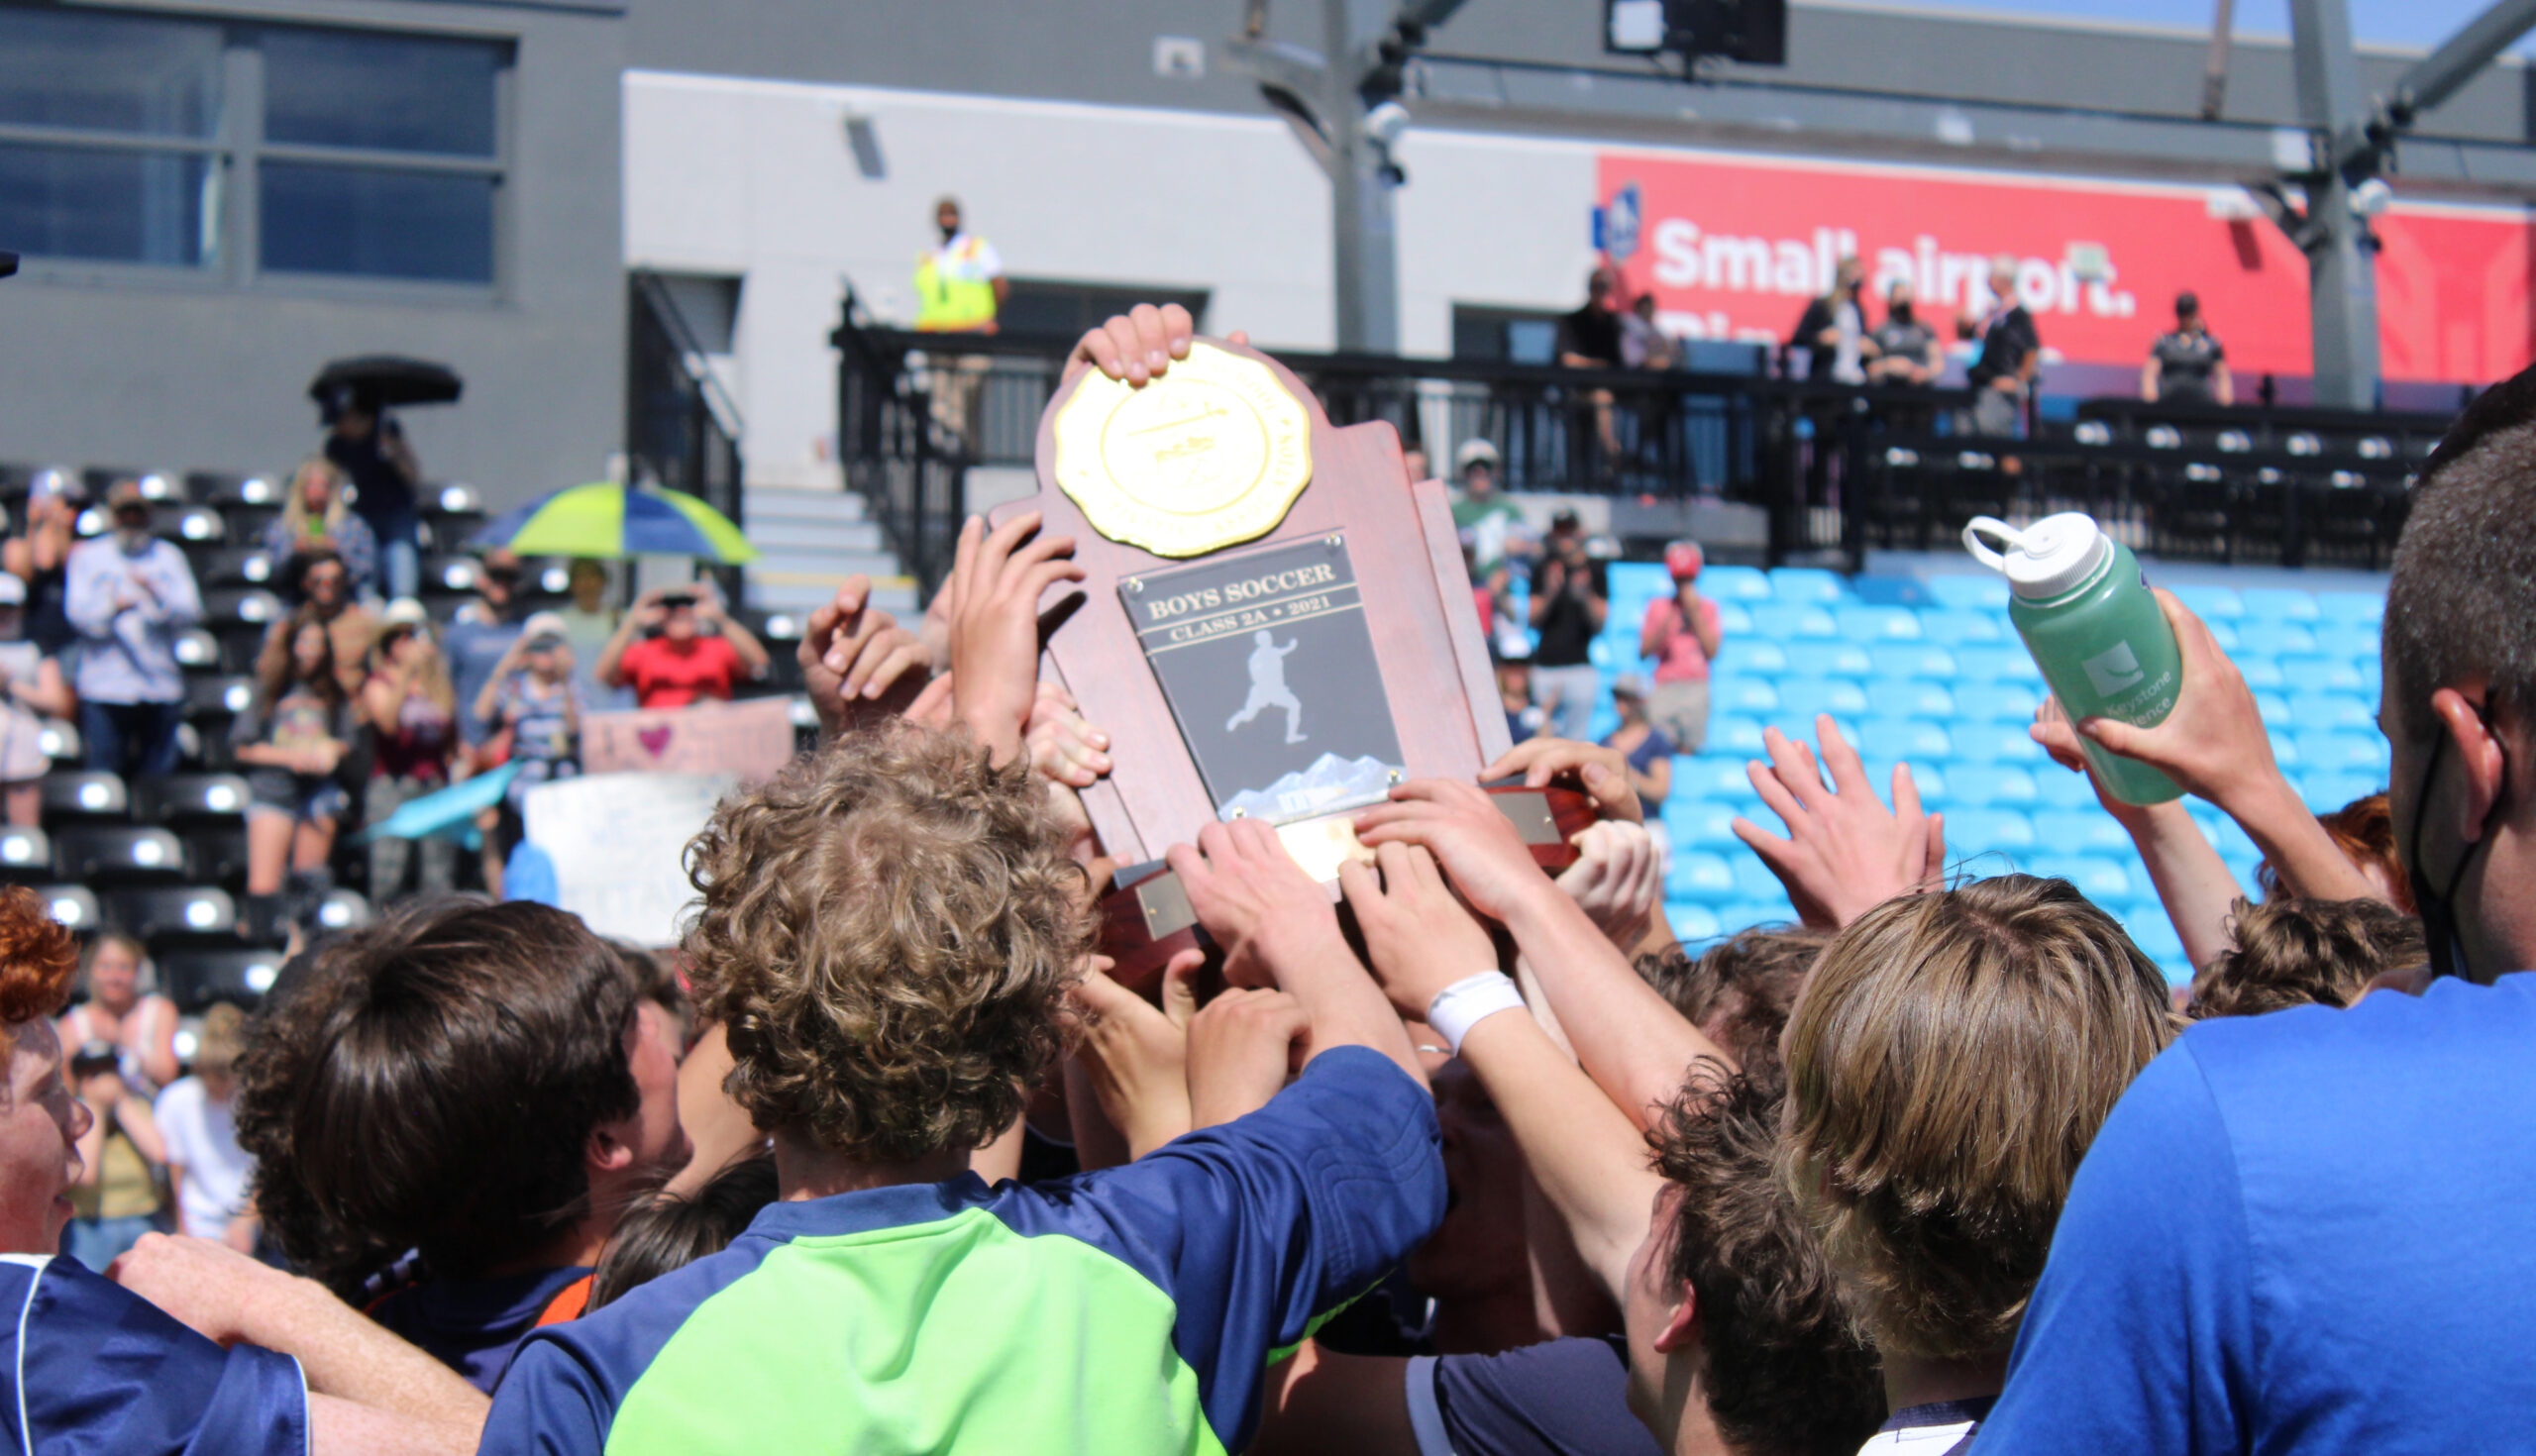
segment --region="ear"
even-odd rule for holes
[[[2506,755],[2500,739],[2475,703],[2454,687],[2442,687],[2434,693],[2431,705],[2440,730],[2450,736],[2462,769],[2462,791],[2457,801],[2458,820],[2454,827],[2462,843],[2471,845],[2480,841],[2495,804],[2504,790],[2507,771]]]
[[[1698,1338],[1697,1296],[1687,1281],[1676,1285],[1676,1300],[1669,1306],[1663,1322],[1653,1341],[1656,1351],[1668,1354],[1684,1349]]]
[[[588,1171],[594,1174],[621,1172],[631,1167],[636,1156],[632,1144],[617,1136],[617,1123],[601,1124],[592,1130],[585,1144],[584,1156]]]

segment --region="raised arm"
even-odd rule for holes
[[[638,633],[658,624],[665,614],[660,604],[661,588],[654,588],[643,593],[631,610],[627,611],[602,648],[592,668],[593,678],[607,687],[620,688],[627,685],[622,671],[622,657]],[[487,716],[489,709],[478,709],[478,717]],[[510,655],[505,655],[505,664],[511,661]],[[497,669],[496,679],[501,676]]]
[[[770,654],[744,623],[727,611],[718,589],[705,582],[701,587],[699,613],[706,622],[717,625],[722,636],[731,646],[747,677],[753,679],[762,676],[771,662]]]
[[[807,692],[825,737],[832,737],[872,715],[901,713],[929,680],[936,658],[923,639],[899,626],[893,614],[870,604],[871,581],[859,573],[842,582],[832,600],[810,613],[797,653]],[[947,662],[947,626],[941,661]]]
[[[956,717],[989,750],[996,764],[1007,763],[1022,752],[1025,728],[1036,699],[1041,646],[1037,606],[1046,589],[1057,582],[1082,580],[1085,571],[1071,560],[1073,539],[1039,534],[1039,513],[1026,512],[989,531],[983,517],[972,517],[963,528],[950,577],[952,692]]]
[[[1812,749],[1772,728],[1763,733],[1768,762],[1751,761],[1746,776],[1786,827],[1787,837],[1775,836],[1740,815],[1730,827],[1783,883],[1804,924],[1835,930],[1885,899],[1934,884],[1944,874],[1943,816],[1924,813],[1908,766],[1896,764],[1891,780],[1892,806],[1889,810],[1866,779],[1861,760],[1827,713],[1816,718],[1823,751],[1820,769]],[[1830,770],[1834,787],[1824,788],[1822,767]]]
[[[2137,848],[2192,965],[2197,970],[2233,945],[2229,923],[2233,905],[2241,890],[2230,870],[2179,800],[2145,806],[2130,805],[2109,794],[2090,775],[2101,807],[2125,829]],[[2074,733],[2055,699],[2047,699],[2031,735],[2065,769],[2087,773]]]

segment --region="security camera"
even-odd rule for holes
[[[2364,217],[2374,217],[2385,211],[2392,201],[2392,190],[2382,178],[2369,177],[2352,190],[2350,204],[2355,214]]]
[[[1369,110],[1363,124],[1367,135],[1385,147],[1393,145],[1410,125],[1412,118],[1407,108],[1395,100],[1387,100]]]

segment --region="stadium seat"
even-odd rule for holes
[[[1835,620],[1843,637],[1850,642],[1864,643],[1920,640],[1924,635],[1919,617],[1908,609],[1896,606],[1845,605],[1835,610]]]
[[[1985,571],[1978,573],[1965,572],[1931,575],[1923,583],[1929,594],[1940,606],[1951,609],[1981,612],[2005,611],[2011,593],[2005,580],[1996,574]]]
[[[178,887],[120,890],[106,896],[106,912],[118,928],[146,941],[235,936],[239,928],[237,904],[225,890],[209,885],[186,885]]]
[[[1676,854],[1667,873],[1664,891],[1671,898],[1718,903],[1736,898],[1736,878],[1729,861],[1724,855],[1713,851],[1689,850]]]
[[[2236,619],[2224,618],[2207,619],[2204,624],[2210,632],[2215,643],[2224,651],[2233,655],[2240,651],[2241,643],[2238,635]]]
[[[65,719],[43,719],[39,729],[39,745],[47,758],[56,764],[73,765],[83,760],[82,740],[76,727]]]
[[[1757,926],[1790,924],[1796,920],[1793,908],[1782,893],[1776,900],[1744,901],[1718,907],[1717,913],[1724,935],[1732,935]]]
[[[1711,697],[1712,711],[1726,711],[1748,714],[1765,715],[1777,711],[1780,703],[1778,692],[1769,679],[1738,675],[1712,678]]]
[[[279,599],[271,590],[263,587],[248,586],[204,590],[202,594],[206,620],[213,623],[242,622],[265,627],[287,615]]]
[[[1962,720],[2002,722],[2021,725],[2032,722],[2042,700],[2035,688],[2019,683],[1967,683],[1954,691],[1956,715]]]
[[[43,829],[32,826],[0,826],[0,882],[23,884],[38,883],[51,877],[52,852],[49,838]]]
[[[189,553],[189,565],[200,588],[266,586],[273,578],[273,562],[260,547],[227,547]]]
[[[2021,642],[2004,645],[1966,645],[1954,650],[1958,669],[1957,677],[1961,681],[2041,683],[2041,672]]]
[[[242,475],[218,472],[191,472],[186,478],[186,494],[197,503],[216,507],[234,504],[257,506],[277,506],[282,498],[283,482],[262,475]]]
[[[2375,708],[2364,696],[2346,692],[2296,692],[2288,695],[2285,706],[2287,725],[2300,730],[2348,730],[2374,733],[2378,727]],[[2274,721],[2267,716],[2267,724]]]
[[[1760,796],[1750,783],[1743,761],[1717,757],[1675,758],[1674,793],[1742,806],[1757,804]]]
[[[195,672],[218,672],[222,666],[221,643],[215,635],[201,628],[190,628],[178,633],[172,645],[172,652],[180,668]]]
[[[1871,670],[1871,660],[1866,650],[1852,641],[1802,639],[1785,643],[1785,675],[1803,677],[1864,677]]]
[[[132,801],[135,818],[143,822],[163,824],[207,820],[236,820],[245,814],[249,801],[248,785],[242,777],[230,774],[164,775],[143,779],[136,786]]]
[[[2383,593],[2341,591],[2325,591],[2314,594],[2320,617],[2327,622],[2375,627],[2382,620],[2384,604]]]
[[[1948,729],[1935,722],[1913,717],[1882,716],[1866,718],[1858,724],[1859,741],[1872,744],[1881,752],[1915,762],[1946,759],[1952,756],[1952,743]]]
[[[2102,812],[2088,775],[2066,770],[2047,761],[2030,769],[2037,790],[2037,808]]]
[[[110,882],[175,880],[184,878],[186,864],[184,845],[166,828],[112,825],[75,825],[63,827],[52,840],[55,873],[60,878],[93,884]]]
[[[1809,723],[1815,714],[1828,713],[1836,716],[1861,714],[1867,710],[1868,702],[1864,689],[1858,683],[1841,678],[1792,676],[1782,680],[1778,686],[1779,717],[1792,717]]]
[[[2298,588],[2247,588],[2238,593],[2247,618],[2290,622],[2316,621],[2321,615],[2314,593]]]
[[[1787,904],[1784,886],[1767,865],[1756,855],[1747,851],[1728,859],[1736,886],[1744,902],[1769,902],[1775,899],[1780,904]],[[1781,910],[1783,917],[1789,911]]]
[[[37,887],[34,892],[46,905],[53,918],[73,932],[83,933],[103,929],[103,914],[96,896],[86,887],[74,884],[54,884]]]
[[[1723,602],[1755,602],[1770,600],[1773,594],[1770,578],[1762,570],[1745,566],[1712,565],[1705,568],[1698,579],[1698,585],[1703,593]]]
[[[2374,677],[2381,647],[2380,632],[2375,624],[2321,622],[2311,625],[2317,651],[2323,655],[2349,658],[2369,665],[2368,671]]]
[[[2036,845],[2038,834],[2033,820],[2017,809],[1966,808],[1946,812],[1944,831],[1949,861],[1993,851],[2022,852]]]
[[[2132,895],[2131,876],[2123,863],[2109,856],[2051,854],[2036,856],[2029,873],[2069,881],[2083,894],[2100,905],[2127,901]]]
[[[425,558],[421,564],[421,579],[426,590],[469,594],[475,590],[480,575],[479,564],[474,557],[460,554],[435,554]]]
[[[2289,726],[2293,720],[2289,699],[2279,692],[2267,690],[2253,693],[2259,713],[2268,728],[2277,729]]]
[[[2388,766],[2388,749],[2384,738],[2374,734],[2302,727],[2293,733],[2298,750],[2300,767],[2329,774],[2356,773],[2384,775]]]
[[[2386,791],[2387,783],[2385,774],[2346,773],[2327,772],[2311,775],[2305,782],[2305,800],[2311,809],[2320,814],[2335,812],[2358,800]]]
[[[1826,605],[1841,601],[1849,592],[1838,573],[1823,569],[1783,567],[1773,569],[1767,573],[1771,597],[1780,602],[1793,604]]]
[[[1754,605],[1750,610],[1752,632],[1763,638],[1784,643],[1799,638],[1832,638],[1839,635],[1836,618],[1823,606],[1770,602]]]
[[[276,981],[283,959],[278,951],[266,949],[181,949],[157,958],[164,989],[182,1014],[199,1014],[217,1002],[227,1002],[252,1010]]]
[[[2025,769],[2009,765],[1961,766],[1948,776],[1948,792],[1944,797],[1946,807],[1961,804],[1975,807],[2030,804],[2038,798],[2034,778]]]
[[[2197,584],[2183,584],[2169,588],[2176,597],[2197,616],[2208,622],[2243,618],[2246,613],[2241,596],[2234,588]]]
[[[2295,690],[2359,692],[2376,685],[2360,674],[2348,659],[2315,655],[2280,658],[2277,664],[2285,686]]]
[[[1923,611],[1919,617],[1924,638],[1932,642],[1949,646],[1966,643],[1991,643],[2003,641],[2010,636],[2000,616],[1995,614],[1950,609]]]
[[[1782,644],[1746,636],[1728,638],[1721,643],[1720,651],[1712,663],[1713,676],[1741,674],[1774,676],[1788,672],[1788,656]]]
[[[243,676],[197,676],[186,679],[185,716],[190,720],[230,717],[245,711],[253,702],[255,690],[254,679]]]
[[[1935,763],[1912,762],[1907,765],[1914,784],[1927,808],[1944,808],[1949,780],[1946,769]],[[1862,767],[1868,782],[1876,787],[1879,797],[1889,794],[1894,769],[1906,761],[1876,751],[1870,746],[1862,755]]]
[[[1689,946],[1716,939],[1724,932],[1716,911],[1707,905],[1692,903],[1668,903],[1665,907],[1666,919],[1677,941]]]
[[[2305,755],[2294,735],[2294,730],[2272,730],[2268,735],[2276,764],[2284,770],[2304,766]]]
[[[1952,758],[1966,765],[2021,764],[2031,767],[2046,764],[2050,756],[2030,736],[2027,725],[2010,722],[1984,721],[1961,721],[1951,730]]]
[[[2257,690],[2277,690],[2289,685],[2278,661],[2271,657],[2233,656],[2232,660],[2250,688]]]
[[[1687,780],[1684,769],[1676,767],[1676,794],[1665,804],[1661,822],[1676,850],[1701,849],[1742,851],[1743,846],[1731,829],[1732,821],[1742,813],[1743,806],[1708,798],[1685,798],[1679,786]],[[1692,762],[1676,759],[1677,767]]]
[[[44,776],[41,791],[42,811],[47,820],[78,818],[113,821],[125,818],[131,800],[124,780],[116,774],[98,771],[57,771]]]
[[[356,929],[369,924],[375,918],[372,908],[365,896],[351,889],[338,887],[327,892],[320,901],[312,916],[318,930],[328,932]]]
[[[2119,821],[2098,808],[2080,810],[2039,807],[2032,817],[2037,841],[2066,853],[2102,854],[2120,858],[2136,854],[2136,847]]]
[[[1763,751],[1762,724],[1759,718],[1740,714],[1713,714],[1708,725],[1708,736],[1703,752],[1744,757],[1760,755]]]
[[[228,888],[242,889],[249,864],[248,841],[244,820],[240,817],[225,824],[211,823],[209,827],[192,827],[181,831],[189,867],[194,878],[206,884],[218,884]]]
[[[2316,639],[2308,628],[2295,622],[2250,618],[2238,623],[2238,651],[2250,655],[2279,656],[2311,654],[2317,651]]]
[[[2165,971],[2171,985],[2188,984],[2193,974],[2181,941],[2163,909],[2141,908],[2122,918],[2124,927],[2138,948]]]
[[[1955,679],[1960,671],[1956,655],[1943,647],[1919,642],[1878,642],[1868,649],[1871,676],[1891,678],[1925,678],[1943,680]]]
[[[1875,677],[1864,683],[1869,711],[1882,716],[1917,717],[1943,721],[1953,719],[1955,709],[1955,697],[1943,683],[1926,679]]]

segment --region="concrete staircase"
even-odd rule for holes
[[[746,535],[764,555],[745,569],[749,604],[763,611],[805,614],[830,600],[845,578],[858,572],[873,578],[873,601],[908,623],[921,611],[914,580],[904,574],[877,525],[866,518],[866,502],[860,495],[835,490],[752,485],[744,490],[743,511]]]

